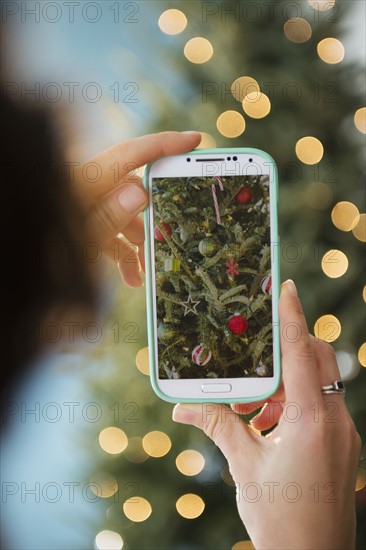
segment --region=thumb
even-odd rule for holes
[[[235,480],[236,472],[243,471],[243,463],[247,460],[251,463],[251,451],[254,452],[260,438],[249,428],[244,423],[232,409],[221,404],[204,403],[200,404],[178,404],[174,407],[173,414],[173,420],[180,423],[193,425],[203,430],[208,437],[210,437],[223,453],[229,463],[232,474]],[[245,453],[242,451],[245,445]]]
[[[111,194],[108,195],[95,204],[88,216],[88,226],[93,234],[97,236],[98,242],[103,249],[118,233],[123,231],[132,221],[138,213],[142,211],[147,204],[148,200],[147,194],[141,186],[132,184],[125,184]]]

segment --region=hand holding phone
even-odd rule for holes
[[[279,277],[278,271],[277,198],[277,173],[273,159],[260,150],[237,149],[233,150],[200,150],[179,156],[162,158],[151,165],[145,175],[145,185],[149,192],[149,209],[145,212],[148,321],[151,379],[155,391],[164,399],[171,401],[247,401],[258,400],[275,391],[280,377],[277,312]]]

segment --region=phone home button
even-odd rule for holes
[[[231,384],[219,383],[213,383],[209,384],[203,384],[201,387],[202,392],[205,393],[225,393],[229,392],[233,389],[232,388]]]

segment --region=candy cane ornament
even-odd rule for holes
[[[216,214],[216,218],[217,224],[222,225],[219,208],[218,202],[217,198],[216,185],[214,182],[211,187],[212,187],[212,191],[214,206]],[[223,191],[224,189],[222,181],[220,177],[216,176],[214,177],[218,182],[220,190]]]

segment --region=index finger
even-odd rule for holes
[[[310,337],[302,307],[297,292],[296,287],[293,281],[289,280],[282,284],[279,306],[283,378],[287,402],[306,403],[310,401],[318,401],[321,397],[320,385],[314,348]]]
[[[181,132],[167,131],[159,133],[142,136],[134,139],[119,143],[80,166],[75,171],[76,183],[83,196],[92,200],[107,194],[124,181],[129,174],[128,181],[134,181],[131,172],[137,168],[164,156],[180,154],[195,148],[201,140],[201,134],[197,132]],[[88,175],[90,167],[90,178]]]

